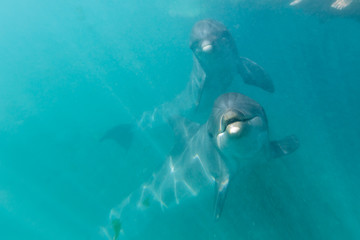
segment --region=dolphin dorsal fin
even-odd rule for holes
[[[270,144],[270,151],[272,158],[276,158],[284,156],[290,154],[296,150],[299,146],[299,142],[296,136],[294,135],[290,135],[292,136],[288,136],[278,141],[271,141]]]
[[[239,57],[238,60],[237,69],[239,73],[243,79],[246,84],[253,85],[261,88],[266,91],[270,92],[274,92],[274,86],[272,81],[268,74],[267,74],[261,66],[247,58],[243,57]]]

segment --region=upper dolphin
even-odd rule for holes
[[[193,69],[191,75],[191,80],[190,84],[192,89],[194,104],[198,106],[204,97],[212,98],[211,103],[231,85],[236,74],[240,74],[245,83],[259,87],[269,92],[274,92],[274,87],[270,78],[263,68],[254,62],[238,55],[238,50],[235,42],[229,30],[220,22],[210,19],[206,19],[197,22],[193,27],[190,39],[190,47],[193,53]],[[207,94],[209,92],[212,94]]]
[[[126,235],[130,236],[135,233],[128,229],[139,230],[147,221],[152,220],[154,212],[161,213],[161,209],[169,208],[177,205],[190,198],[194,198],[213,186],[216,192],[213,213],[215,219],[219,219],[223,208],[229,183],[234,175],[241,170],[251,169],[255,164],[260,164],[264,161],[283,156],[293,152],[298,148],[298,142],[295,136],[291,136],[279,141],[269,141],[268,122],[263,107],[250,98],[238,93],[228,93],[220,96],[215,103],[208,121],[202,125],[187,120],[183,118],[174,118],[170,122],[179,140],[170,154],[162,168],[154,174],[151,180],[143,184],[139,189],[135,191],[118,206],[111,210],[110,217],[113,227],[118,229],[114,239],[122,232]]]
[[[261,66],[246,58],[239,56],[236,44],[230,32],[222,23],[211,19],[207,19],[196,22],[192,29],[190,39],[190,48],[193,53],[193,66],[189,81],[185,89],[171,101],[160,105],[152,111],[144,113],[138,124],[142,127],[151,126],[168,121],[172,116],[181,115],[188,115],[200,109],[207,115],[211,106],[218,96],[229,91],[229,87],[236,85],[234,91],[240,91],[238,84],[233,81],[236,75],[240,75],[246,84],[257,86],[269,92],[274,92],[274,87],[271,79]]]

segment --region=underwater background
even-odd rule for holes
[[[270,162],[254,176],[239,177],[229,192],[221,219],[215,223],[207,219],[209,214],[201,206],[204,199],[199,199],[171,211],[161,220],[155,218],[152,225],[144,226],[144,235],[138,239],[360,239],[360,82],[360,11],[348,15],[334,14],[321,10],[288,6],[288,1],[185,0],[181,1],[106,0],[72,1],[3,0],[0,4],[0,239],[105,239],[114,233],[106,233],[103,227],[109,225],[108,212],[141,184],[163,163],[174,141],[168,128],[156,128],[126,151],[113,141],[99,141],[106,131],[119,123],[135,122],[144,112],[172,99],[184,89],[190,75],[192,64],[192,54],[189,48],[190,31],[196,21],[206,18],[212,18],[224,23],[233,35],[241,56],[249,57],[264,67],[274,81],[276,92],[271,94],[244,84],[241,93],[251,96],[264,107],[269,120],[271,137],[277,139],[294,132],[300,140],[300,148],[289,157]]]

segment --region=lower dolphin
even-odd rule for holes
[[[196,198],[212,185],[215,189],[215,196],[213,214],[215,220],[220,218],[227,194],[227,190],[233,175],[242,170],[250,169],[255,165],[260,164],[265,161],[287,155],[295,151],[299,145],[297,138],[293,136],[287,137],[279,141],[271,141],[269,138],[268,123],[263,107],[250,98],[238,93],[228,93],[220,96],[215,102],[210,117],[206,123],[202,125],[187,120],[183,118],[175,118],[170,121],[179,142],[175,145],[166,162],[158,172],[154,173],[152,178],[131,194],[118,206],[112,209],[110,213],[111,224],[115,233],[113,240],[118,238],[121,234],[125,237],[134,237],[133,229],[140,230],[141,226],[152,220],[154,212],[161,213],[161,209],[165,209],[174,207],[189,199]]]

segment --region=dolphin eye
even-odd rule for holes
[[[208,135],[211,137],[209,138],[213,138],[213,134],[210,132],[208,132]]]

